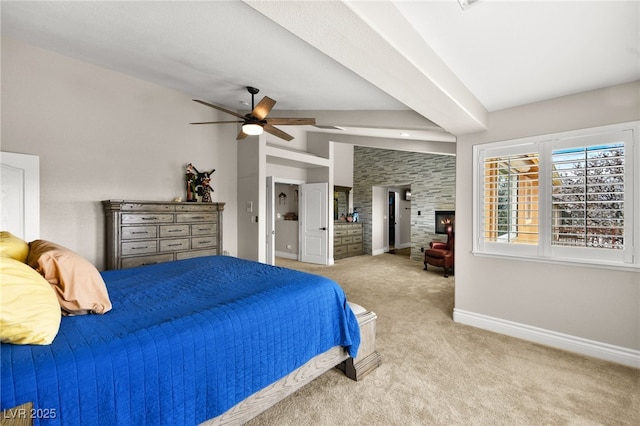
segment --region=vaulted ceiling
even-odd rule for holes
[[[485,129],[488,112],[640,79],[640,1],[510,1],[482,0],[463,10],[457,0],[426,1],[390,0],[364,1],[246,1],[37,2],[1,1],[0,6],[2,35],[143,79],[234,110],[245,110],[250,98],[244,86],[253,85],[278,102],[272,114],[308,116],[312,110],[321,125],[343,127],[342,133],[390,137],[428,140],[455,141],[455,136]]]

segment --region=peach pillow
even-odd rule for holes
[[[25,263],[29,252],[29,245],[23,240],[7,231],[2,231],[0,234],[0,257],[8,257],[19,261]]]
[[[27,263],[44,277],[54,289],[64,315],[103,314],[109,311],[112,307],[105,284],[98,270],[88,261],[76,253],[64,247],[45,240],[35,240],[28,244],[30,248]]]
[[[59,304],[54,291],[46,280],[32,268],[17,260],[6,257],[0,257],[0,340],[5,343],[46,345],[51,344],[58,332],[61,320],[61,313]]]

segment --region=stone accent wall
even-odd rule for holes
[[[430,242],[434,240],[446,241],[446,235],[435,235],[435,210],[455,210],[455,166],[456,158],[452,156],[399,151],[357,146],[354,146],[354,186],[353,190],[354,206],[358,208],[360,219],[363,225],[363,248],[365,254],[372,254],[372,186],[394,186],[411,183],[411,259],[422,261],[423,257],[421,247],[427,248]]]

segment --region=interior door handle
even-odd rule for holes
[[[319,229],[325,231],[328,229],[326,227],[322,227],[322,228]]]

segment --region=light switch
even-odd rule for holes
[[[247,201],[246,206],[246,212],[251,213],[253,212],[253,205],[252,201]]]

